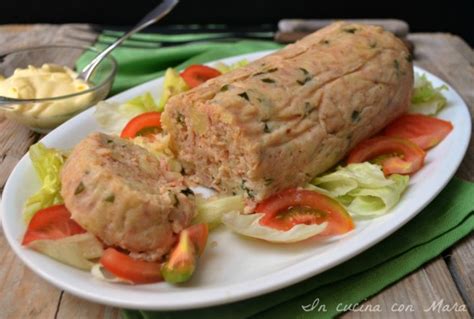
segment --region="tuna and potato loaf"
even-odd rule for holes
[[[183,177],[169,168],[166,161],[161,161],[145,149],[126,140],[100,133],[93,133],[83,140],[76,146],[63,167],[61,175],[62,186],[61,193],[73,219],[84,228],[102,240],[105,244],[122,248],[130,251],[133,257],[146,260],[157,260],[169,251],[176,239],[176,235],[189,225],[194,215],[195,209],[194,195],[184,184]]]
[[[284,189],[303,186],[315,176],[325,171],[342,159],[357,143],[381,130],[384,126],[407,110],[410,102],[413,80],[413,72],[408,50],[398,38],[379,27],[344,23],[333,24],[279,51],[233,71],[210,80],[169,100],[161,116],[163,131],[170,148],[184,169],[180,172],[174,171],[169,164],[132,141],[100,133],[93,133],[77,145],[62,169],[62,197],[74,221],[109,245],[129,251],[132,257],[152,261],[158,260],[168,253],[176,241],[176,236],[190,224],[196,210],[195,196],[186,185],[196,184],[213,188],[222,194],[243,193],[247,200],[247,211],[251,211],[254,204],[266,197]]]
[[[192,180],[198,184],[214,188],[224,193],[245,193],[250,204],[286,188],[302,186],[316,175],[325,171],[342,159],[352,147],[362,140],[376,133],[394,119],[406,111],[409,105],[413,81],[413,70],[408,51],[404,44],[392,34],[379,27],[340,22],[331,25],[279,51],[231,72],[210,80],[194,89],[171,98],[166,107],[162,117],[163,128],[170,134],[170,146]]]

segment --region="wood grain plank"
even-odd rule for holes
[[[448,267],[462,296],[469,308],[470,313],[474,315],[474,239],[474,234],[465,239],[448,251],[448,253],[445,257]]]
[[[459,37],[447,34],[425,35],[421,34],[417,34],[410,37],[416,44],[416,57],[422,59],[424,66],[432,69],[436,69],[436,73],[455,88],[465,101],[469,108],[471,113],[471,119],[474,119],[474,51],[463,41]],[[464,300],[469,307],[472,315],[474,312],[474,236],[470,236],[454,247],[446,252],[445,256],[450,270],[457,286]],[[468,150],[464,159],[456,175],[461,178],[474,182],[474,138],[471,138]]]
[[[466,304],[473,315],[473,279],[467,279],[473,277],[474,260],[473,255],[474,238],[472,236],[456,246],[450,253],[450,259],[449,268],[440,256],[426,267],[421,269],[367,301],[361,304],[361,308],[373,306],[377,304],[382,306],[382,313],[352,312],[342,316],[348,318],[432,318],[436,317],[449,318],[470,318],[469,313],[425,313],[422,308],[429,305],[435,300],[444,299],[446,304],[450,303]],[[471,119],[474,113],[474,73],[472,67],[474,60],[474,55],[471,49],[459,37],[447,34],[411,34],[407,38],[415,44],[415,64],[424,68],[433,73],[452,85],[459,92],[470,108]],[[458,171],[457,176],[474,182],[474,144],[472,138],[464,161]],[[415,312],[393,312],[390,308],[395,302],[399,304],[415,304]]]
[[[472,235],[465,239],[448,251],[445,257],[448,267],[461,294],[469,308],[470,313],[474,315],[474,235]],[[446,40],[462,54],[470,66],[474,66],[474,50],[458,37],[454,36],[446,36]],[[473,161],[472,157],[474,140],[472,137],[469,149],[471,157],[466,160],[468,161]],[[470,103],[471,117],[474,115],[474,106],[471,101]],[[472,176],[466,174],[464,177],[473,181]],[[464,167],[463,165],[460,170],[461,175]],[[472,169],[468,167],[467,170]]]
[[[464,56],[467,61],[472,65],[474,65],[474,50],[464,41],[458,36],[453,35],[449,34],[445,34],[444,38],[445,38],[446,41],[460,53]]]
[[[29,270],[12,252],[0,229],[0,318],[49,318],[54,319],[57,313],[62,294],[60,290],[49,284]],[[61,26],[45,25],[10,25],[8,26],[0,26],[0,42],[2,46],[0,53],[8,52],[22,47],[44,45],[49,43],[53,44],[86,45],[92,43],[97,35],[92,32],[92,28],[87,25],[65,25]],[[9,175],[16,164],[27,151],[30,145],[37,141],[39,136],[23,126],[5,118],[5,116],[0,114],[0,194]],[[71,39],[70,34],[79,35],[85,40]],[[63,57],[69,62],[73,57]]]
[[[471,318],[466,306],[454,283],[446,264],[442,258],[438,258],[427,264],[422,268],[386,289],[381,293],[367,300],[359,309],[368,311],[355,311],[344,314],[340,318],[349,319],[358,319],[385,318],[389,319],[410,318],[418,319],[445,318],[467,319]],[[457,306],[457,310],[467,309],[464,311],[442,311],[442,306]],[[438,313],[438,304],[442,305]],[[378,304],[380,312],[376,311]]]
[[[412,34],[407,37],[415,43],[415,61],[423,63],[425,65],[430,64],[438,70],[437,75],[453,86],[459,92],[470,107],[471,111],[473,110],[474,100],[474,92],[472,89],[474,86],[474,67],[472,54],[466,53],[466,48],[458,43],[461,39],[451,35],[441,34]],[[462,53],[456,49],[461,47],[464,47]],[[451,45],[454,40],[457,44]]]
[[[0,188],[0,194],[3,190],[3,187],[8,177],[16,164],[27,151],[30,145],[36,141],[38,135],[31,131],[29,129],[6,118],[2,115],[0,115]]]
[[[72,45],[87,46],[94,42],[98,35],[91,25],[85,24],[65,24],[61,25],[43,24],[36,24],[34,25],[6,25],[0,26],[0,42],[2,45],[0,48],[0,54],[4,54],[22,48],[46,45],[61,45],[59,44]]]
[[[27,268],[15,255],[9,247],[3,234],[0,227],[0,290],[2,298],[0,298],[0,318],[54,318],[58,306],[61,291],[48,284],[42,279]],[[27,151],[30,145],[36,141],[37,135],[25,127],[7,119],[0,115],[0,193],[3,189],[3,187],[11,171],[16,164]]]
[[[68,293],[64,292],[62,297],[61,302],[56,318],[59,319],[78,319],[82,318],[93,319],[121,319],[120,310],[117,308],[105,306],[87,301],[83,299],[74,296]]]
[[[459,44],[460,38],[452,35],[442,34],[412,34],[407,37],[415,44],[415,58],[418,64],[430,70],[437,70],[434,73],[447,82],[452,85],[461,96],[469,107],[472,120],[474,113],[474,65],[472,61],[472,55],[465,46]],[[474,181],[474,139],[471,139],[468,151],[461,165],[456,174],[459,177],[467,180]],[[462,53],[456,48],[462,48]],[[450,44],[456,42],[453,46]]]
[[[28,269],[24,264],[13,252],[9,247],[0,227],[0,315],[0,319],[19,319],[54,318],[60,297],[61,291],[50,285],[41,278]]]

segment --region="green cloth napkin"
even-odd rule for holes
[[[460,239],[472,232],[474,225],[474,183],[466,182],[454,177],[434,201],[405,226],[375,246],[346,262],[336,267],[302,282],[275,292],[243,301],[225,305],[194,310],[162,312],[123,310],[123,317],[129,319],[160,319],[165,318],[174,319],[197,318],[201,319],[214,318],[266,318],[271,319],[304,318],[331,318],[338,314],[343,306],[359,303],[410,273],[431,259],[437,256]],[[311,305],[319,298],[318,307],[312,311],[304,311],[302,306]],[[322,311],[321,305],[325,306],[326,311]]]
[[[300,283],[269,294],[239,302],[226,305],[186,311],[162,312],[123,310],[124,317],[129,319],[142,318],[224,318],[228,319],[253,317],[258,318],[330,318],[339,313],[338,304],[347,305],[358,303],[375,294],[413,271],[471,232],[474,228],[473,207],[474,184],[454,178],[436,199],[416,217],[398,231],[377,245],[341,265]],[[175,67],[182,68],[189,64],[206,62],[240,54],[279,48],[281,46],[271,42],[250,40],[231,43],[198,43],[157,49],[119,48],[113,54],[119,64],[119,71],[112,90],[115,93],[160,76],[167,67]],[[310,305],[318,299],[318,307],[324,304],[326,311],[315,310],[307,312],[303,310],[302,305]],[[86,53],[78,62],[79,67],[84,66],[92,57]]]
[[[220,59],[227,57],[265,50],[277,49],[282,46],[271,41],[243,40],[232,43],[206,42],[201,42],[178,46],[159,48],[142,48],[120,47],[114,50],[112,54],[119,64],[118,71],[111,92],[112,95],[150,80],[160,77],[168,67],[175,67],[181,69],[191,64],[196,64],[203,63]],[[94,57],[94,53],[85,53],[77,60],[77,69],[81,70]],[[96,44],[95,47],[99,49],[105,48],[104,44]],[[99,38],[99,43],[101,39],[106,39],[108,36],[101,35]],[[147,36],[153,38],[152,34]],[[147,35],[141,34],[142,37]]]

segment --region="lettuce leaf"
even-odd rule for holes
[[[231,64],[226,64],[222,62],[218,62],[214,65],[214,69],[215,68],[221,72],[222,74],[227,73],[241,67],[246,65],[249,64],[248,60],[244,59]]]
[[[434,115],[438,113],[447,103],[446,99],[442,93],[443,90],[448,90],[448,87],[445,85],[435,88],[432,84],[427,78],[425,74],[415,74],[415,80],[411,102],[412,102],[408,112],[419,113],[427,115]]]
[[[158,111],[161,112],[164,110],[165,105],[170,98],[175,95],[189,90],[189,88],[185,82],[176,70],[172,68],[168,68],[165,73],[163,87],[163,91],[160,100],[158,104]]]
[[[42,239],[33,241],[27,246],[63,263],[79,269],[90,270],[94,264],[91,260],[102,257],[103,249],[101,242],[96,237],[89,233],[83,233],[59,239],[52,240],[48,239]]]
[[[409,177],[401,175],[395,174],[388,178],[395,183],[382,187],[373,189],[367,188],[359,188],[352,191],[347,194],[347,198],[351,201],[347,205],[347,209],[352,215],[369,216],[381,215],[385,213],[399,202],[401,195],[408,185]]]
[[[35,170],[41,182],[41,187],[39,191],[27,199],[23,211],[23,219],[27,224],[33,216],[38,210],[57,204],[63,203],[63,200],[60,194],[61,185],[60,180],[60,171],[65,161],[66,157],[61,151],[53,148],[47,148],[41,143],[36,143],[29,148],[29,155]]]
[[[313,180],[313,184],[328,191],[332,196],[341,196],[359,187],[376,188],[392,184],[392,182],[386,179],[380,167],[367,162],[358,164],[351,164],[345,167],[339,167],[332,173],[317,177]]]
[[[103,131],[110,134],[119,134],[130,120],[134,117],[142,113],[154,111],[159,111],[159,108],[152,95],[148,92],[144,94],[136,97],[122,104],[111,102],[101,101],[96,106],[94,116],[97,122]]]
[[[401,195],[408,185],[409,177],[395,174],[386,179],[380,166],[366,162],[363,163],[351,164],[345,167],[339,167],[333,172],[318,177],[313,180],[312,184],[325,193],[335,198],[354,216],[371,216],[380,215],[385,213],[399,202]]]
[[[154,111],[160,111],[159,108],[150,92],[147,92],[143,94],[131,99],[125,103],[123,107],[126,108],[127,112],[129,112],[137,114]]]
[[[244,201],[242,195],[236,195],[232,196],[223,197],[215,199],[205,199],[201,197],[196,197],[197,205],[197,214],[194,219],[193,223],[207,223],[211,230],[217,226],[221,223],[222,216],[226,213],[233,211],[242,212],[244,208]]]
[[[223,215],[222,222],[230,229],[238,234],[271,242],[280,243],[291,243],[301,241],[309,238],[321,233],[327,226],[327,222],[317,225],[318,224],[311,225],[299,224],[286,231],[282,231],[260,225],[259,220],[265,214],[259,213],[244,215],[236,211],[230,212]]]
[[[109,134],[120,134],[121,131],[130,120],[135,116],[139,114],[135,112],[128,110],[118,103],[102,101],[96,105],[95,110],[94,116],[97,122],[103,131]]]

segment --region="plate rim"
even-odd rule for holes
[[[32,260],[25,254],[24,250],[10,231],[8,219],[3,217],[2,227],[6,238],[10,246],[17,256],[35,273],[53,285],[79,297],[98,303],[119,307],[148,310],[177,310],[194,309],[226,304],[247,299],[258,296],[284,288],[312,277],[346,261],[375,245],[392,234],[412,219],[431,202],[445,187],[454,175],[465,156],[470,141],[472,124],[470,116],[467,121],[466,129],[468,133],[460,145],[462,149],[458,154],[457,161],[451,165],[447,173],[443,174],[443,181],[425,202],[394,226],[381,227],[385,231],[379,231],[369,240],[363,241],[347,252],[327,263],[322,267],[311,269],[288,276],[290,270],[294,265],[271,273],[253,280],[253,289],[248,290],[248,280],[242,283],[230,284],[224,288],[212,287],[207,289],[200,299],[188,297],[191,301],[185,304],[181,301],[196,292],[176,291],[164,293],[172,296],[176,299],[166,298],[164,303],[160,298],[154,298],[154,302],[131,300],[121,299],[123,300],[112,299],[97,292],[86,292],[76,288],[67,280],[59,280],[41,268],[37,268]],[[18,174],[20,169],[28,159],[27,152],[16,165],[8,178],[4,188],[2,203],[3,216],[5,216],[10,196],[10,190],[13,186],[13,178]],[[221,59],[205,63],[211,65],[219,61],[226,61],[231,60],[259,58],[276,50],[266,50]],[[462,102],[463,110],[469,114],[467,105],[459,93],[443,80],[422,68],[414,65],[414,71],[422,72],[447,85],[450,91]],[[80,117],[88,117],[94,108],[90,108],[69,120],[44,137],[40,141],[53,134],[58,134],[63,130],[67,130],[72,121]],[[119,100],[134,90],[139,90],[163,77],[159,77],[136,86],[107,99],[107,101]],[[287,273],[284,280],[274,281],[282,272]],[[307,258],[296,265],[303,264],[312,258]],[[156,293],[155,297],[162,294],[162,291]]]

